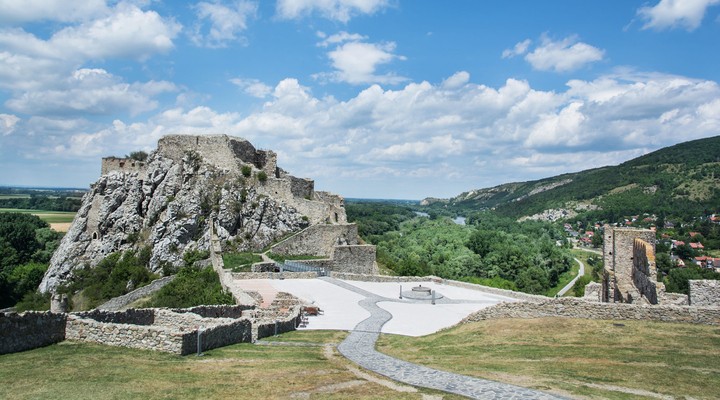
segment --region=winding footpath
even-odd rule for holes
[[[580,265],[578,275],[557,293],[557,296],[562,296],[566,293],[573,287],[575,283],[580,277],[584,275],[585,271],[585,266],[578,258],[574,258],[574,260]]]
[[[342,355],[366,369],[400,382],[415,386],[429,388],[456,394],[476,399],[557,399],[562,398],[550,394],[516,386],[462,375],[434,369],[404,361],[381,353],[375,350],[375,344],[382,326],[392,318],[391,314],[377,305],[378,302],[393,301],[398,300],[381,297],[341,281],[328,277],[322,279],[366,297],[359,302],[360,306],[370,312],[371,316],[359,323],[346,339],[337,348]]]

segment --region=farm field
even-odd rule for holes
[[[74,212],[53,211],[39,210],[16,209],[0,208],[0,212],[9,212],[33,214],[37,216],[51,225],[51,228],[59,232],[66,232],[69,228],[73,220],[76,213]]]

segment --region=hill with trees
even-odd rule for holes
[[[571,216],[581,215],[589,219],[613,221],[625,215],[650,213],[667,218],[687,219],[716,212],[720,210],[720,136],[681,143],[656,151],[621,164],[561,175],[535,181],[510,183],[489,188],[473,190],[447,200],[426,199],[421,203],[429,211],[467,215],[472,211],[493,209],[500,215],[515,218],[535,215],[554,210],[556,215]]]

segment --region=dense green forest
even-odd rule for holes
[[[464,280],[531,293],[544,293],[557,284],[559,276],[570,269],[572,260],[566,249],[557,245],[557,240],[564,240],[564,231],[551,225],[538,222],[519,223],[489,212],[474,213],[467,220],[467,225],[460,225],[445,217],[419,217],[407,206],[379,205],[375,203],[354,203],[347,206],[349,220],[358,223],[361,237],[377,246],[377,257],[380,264],[399,275],[436,275],[444,278]]]
[[[11,213],[0,213],[0,308],[13,306],[19,302],[19,309],[49,306],[49,301],[35,292],[47,268],[48,263],[59,242],[62,235],[50,229],[48,224],[37,217],[29,214]]]
[[[32,195],[29,197],[18,197],[0,198],[0,208],[24,209],[33,210],[58,211],[66,211],[75,212],[79,210],[82,202],[80,198],[68,197],[54,197],[42,195]]]

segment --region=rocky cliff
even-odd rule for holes
[[[217,234],[225,246],[240,251],[261,249],[287,234],[314,224],[346,223],[343,198],[327,193],[314,191],[314,181],[294,177],[277,167],[275,152],[255,149],[247,140],[222,135],[210,136],[175,135],[161,138],[157,149],[144,161],[111,157],[102,160],[102,174],[83,199],[83,204],[53,257],[40,287],[42,292],[52,291],[72,277],[73,272],[79,268],[91,267],[113,252],[146,246],[152,247],[151,268],[158,273],[166,263],[181,265],[183,253],[190,250],[210,248],[209,225],[214,220]]]

